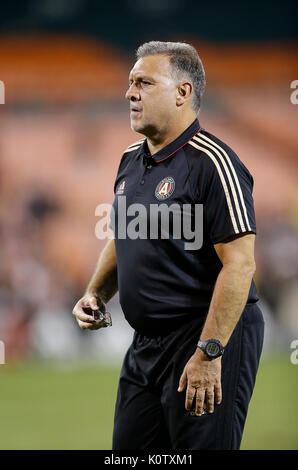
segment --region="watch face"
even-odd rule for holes
[[[211,356],[212,357],[216,356],[220,351],[220,348],[218,344],[214,342],[211,342],[207,344],[206,349],[207,354]]]

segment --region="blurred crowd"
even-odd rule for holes
[[[79,286],[77,286],[71,272],[66,276],[57,269],[48,257],[45,248],[44,233],[49,218],[55,218],[62,209],[52,196],[33,189],[27,199],[19,199],[18,195],[1,209],[0,238],[1,242],[0,287],[0,311],[1,339],[5,342],[6,350],[9,355],[16,356],[28,353],[32,346],[31,327],[36,318],[44,309],[51,310],[58,310],[64,313],[70,311],[74,300],[78,295]],[[1,195],[2,202],[5,198]]]
[[[89,246],[90,256],[94,262],[82,267],[82,275],[78,275],[76,263],[72,265],[62,260],[57,263],[57,252],[51,248],[53,244],[61,245],[60,254],[64,250],[68,250],[67,241],[62,238],[58,226],[65,218],[69,220],[68,208],[64,206],[63,201],[47,188],[37,184],[18,191],[4,191],[7,186],[3,184],[0,191],[0,338],[5,344],[7,356],[10,362],[25,357],[38,357],[60,359],[100,359],[102,351],[109,351],[104,360],[120,358],[131,334],[130,328],[126,325],[116,296],[109,305],[114,321],[114,325],[109,333],[104,332],[100,338],[97,333],[81,331],[77,326],[71,313],[75,303],[83,294],[102,245],[95,237],[92,222],[86,225],[85,230],[90,240]],[[270,350],[280,350],[288,348],[290,340],[298,337],[298,319],[297,315],[298,297],[298,220],[296,208],[286,213],[267,216],[257,213],[259,221],[256,248],[257,269],[256,280],[262,309],[265,316],[267,331],[265,346]],[[77,250],[83,249],[84,239],[78,237]],[[88,206],[84,203],[85,210],[91,214],[96,206]],[[76,238],[75,228],[68,225],[67,230]],[[77,255],[74,251],[68,255],[75,259]],[[49,238],[49,232],[54,231],[53,236]],[[122,343],[118,338],[122,334]]]
[[[86,287],[87,278],[82,282],[76,275],[76,271],[55,264],[55,260],[47,249],[48,244],[47,233],[50,223],[56,224],[58,218],[63,217],[63,208],[53,195],[32,187],[29,195],[24,199],[14,198],[9,205],[2,206],[0,216],[0,322],[1,340],[5,343],[6,357],[12,362],[21,358],[30,358],[39,357],[47,359],[76,360],[95,359],[95,354],[104,349],[104,345],[108,341],[111,350],[105,355],[105,359],[112,360],[121,346],[121,341],[113,347],[113,342],[105,336],[104,343],[96,344],[94,336],[79,329],[71,313],[75,303],[82,295]],[[112,304],[113,313],[119,315],[119,304],[115,298]],[[96,253],[94,253],[94,264],[96,260]],[[6,199],[0,196],[2,201]],[[125,337],[124,342],[129,340]]]

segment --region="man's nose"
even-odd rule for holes
[[[136,86],[132,84],[128,89],[125,95],[125,98],[130,101],[138,101],[140,98],[139,93]]]

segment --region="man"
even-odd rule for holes
[[[139,46],[136,62],[129,76],[129,86],[126,96],[130,103],[131,128],[147,137],[126,148],[121,160],[115,184],[114,223],[115,240],[109,241],[100,256],[97,268],[82,299],[78,301],[73,311],[81,328],[98,329],[105,325],[93,319],[91,310],[105,310],[105,304],[119,288],[120,301],[125,317],[135,330],[133,341],[126,354],[121,371],[114,420],[113,449],[239,449],[248,407],[254,385],[263,343],[263,317],[256,303],[258,299],[252,278],[255,271],[254,253],[255,225],[252,194],[253,180],[248,170],[229,147],[200,126],[197,117],[205,84],[204,69],[196,50],[189,44],[153,41]],[[159,226],[159,237],[132,237],[119,235],[121,212],[119,202],[124,197],[128,208],[139,202],[146,208],[164,204],[190,208],[192,227],[197,224],[195,206],[203,204],[203,240],[199,249],[186,249],[185,236],[175,237],[172,217],[167,236]],[[126,228],[131,224],[133,211],[127,211]],[[150,217],[146,211],[145,217],[150,226]]]

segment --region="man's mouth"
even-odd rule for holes
[[[141,109],[135,107],[131,107],[133,108],[130,108],[130,112],[133,113],[140,113],[141,111]]]

